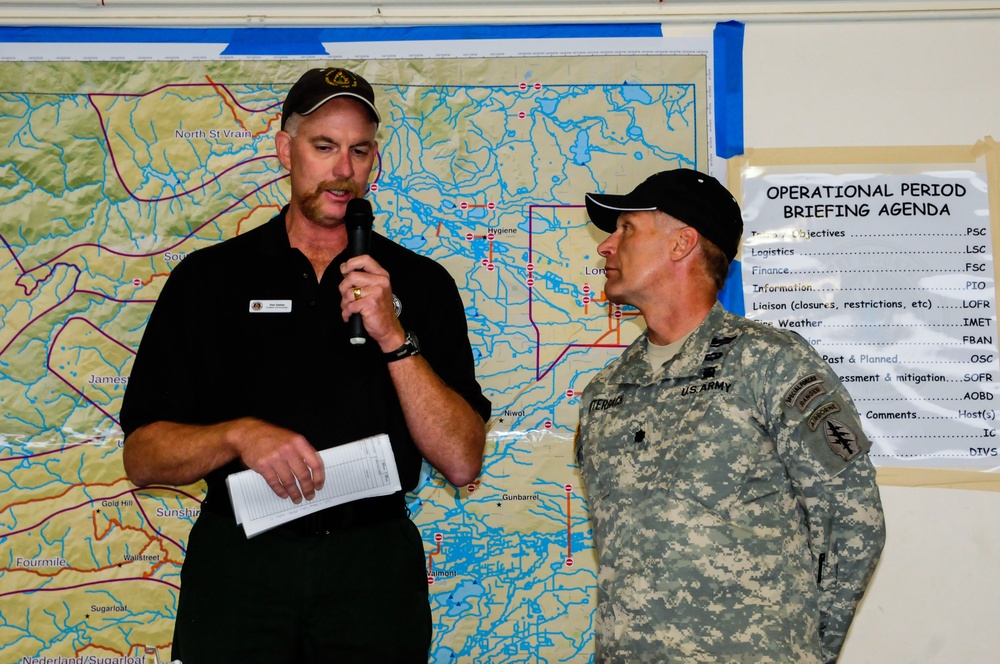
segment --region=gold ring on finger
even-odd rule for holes
[[[354,300],[360,300],[362,297],[362,292],[361,288],[355,287],[353,290],[353,294]]]

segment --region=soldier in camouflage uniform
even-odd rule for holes
[[[598,662],[775,662],[835,662],[884,544],[884,522],[867,440],[851,399],[833,371],[799,335],[727,313],[716,300],[743,234],[739,205],[718,181],[697,171],[680,169],[656,174],[625,196],[589,194],[586,203],[592,222],[612,235],[597,248],[606,261],[606,292],[611,301],[636,306],[646,319],[647,331],[591,381],[583,395],[576,451],[588,497],[599,561],[596,643]]]

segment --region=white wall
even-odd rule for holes
[[[996,624],[996,602],[1000,594],[1000,573],[996,564],[1000,549],[1000,535],[996,526],[1000,512],[1000,492],[885,486],[881,488],[888,529],[887,544],[873,583],[859,611],[841,657],[841,664],[992,664],[1000,660],[1000,632]]]
[[[818,23],[747,23],[745,35],[745,145],[749,148],[851,146],[970,145],[988,135],[1000,137],[1000,19],[977,20],[862,21]],[[995,620],[1000,589],[1000,475],[988,474],[975,490],[927,487],[938,482],[935,473],[912,471],[880,475],[889,536],[883,558],[845,647],[841,664],[896,663],[985,664],[1000,661],[1000,633]]]

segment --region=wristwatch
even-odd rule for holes
[[[419,354],[420,350],[418,341],[416,335],[408,331],[403,345],[392,351],[382,354],[387,362],[393,362],[408,357]]]

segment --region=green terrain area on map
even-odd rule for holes
[[[203,486],[136,488],[123,477],[118,413],[135,351],[153,303],[170,271],[186,254],[263,224],[287,202],[287,176],[272,153],[283,95],[303,70],[326,62],[252,60],[224,62],[3,62],[0,70],[0,365],[0,664],[53,656],[125,663],[150,645],[166,662],[188,530],[198,515]],[[384,123],[371,188],[378,232],[447,266],[463,293],[479,379],[494,406],[483,473],[473,486],[454,488],[430,470],[409,503],[424,539],[435,628],[431,662],[590,661],[596,570],[585,504],[571,452],[580,394],[591,377],[643,329],[634,311],[618,309],[604,298],[598,233],[589,226],[582,205],[587,191],[624,191],[652,172],[682,166],[707,170],[706,58],[698,55],[606,55],[341,62],[374,82]]]

